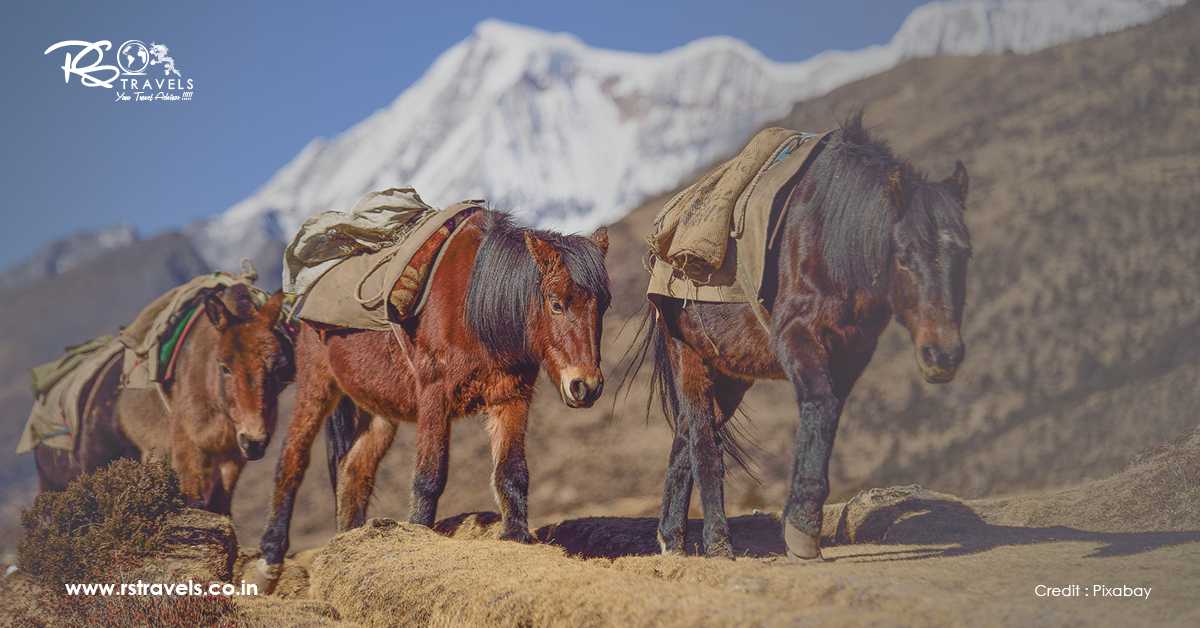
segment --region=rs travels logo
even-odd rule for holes
[[[114,50],[115,65],[105,63],[107,54],[113,47],[110,40],[91,42],[79,40],[64,40],[50,46],[43,52],[45,56],[60,50],[64,54],[62,67],[64,83],[71,84],[72,77],[78,77],[79,86],[93,88],[116,89],[116,102],[169,102],[192,101],[194,93],[194,80],[184,77],[166,45],[154,42],[147,44],[139,40],[127,40]]]

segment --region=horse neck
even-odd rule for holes
[[[853,314],[850,318],[856,323],[883,319],[878,326],[881,333],[892,313],[891,296],[886,287],[868,288],[840,285],[828,267],[823,250],[821,219],[823,208],[805,209],[799,201],[807,178],[813,174],[811,169],[795,182],[794,193],[789,195],[776,247],[779,252],[773,256],[777,264],[774,273],[778,278],[772,302],[795,292],[815,292],[830,310],[836,309],[845,312],[848,307]]]
[[[213,371],[211,365],[215,358],[219,334],[207,317],[202,312],[186,336],[181,339],[182,344],[178,350],[174,372],[174,378],[168,394],[173,404],[187,403],[191,400],[201,401],[216,393],[215,387],[210,385],[209,379]],[[199,412],[203,408],[216,406],[210,403],[203,403],[188,409],[189,413]]]

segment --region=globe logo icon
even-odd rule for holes
[[[144,74],[150,60],[149,50],[143,42],[136,40],[125,41],[117,50],[117,63],[125,75],[140,75]]]

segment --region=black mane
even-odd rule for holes
[[[886,142],[872,138],[863,125],[862,112],[850,116],[829,138],[804,177],[811,187],[802,194],[804,205],[800,214],[817,217],[821,225],[822,257],[831,281],[848,291],[859,289],[876,290],[887,281],[886,265],[891,256],[891,229],[899,217],[887,191],[889,178],[898,172],[906,176],[912,176],[912,168],[895,156]]]
[[[508,214],[493,211],[488,213],[484,238],[477,253],[470,282],[465,316],[467,325],[494,356],[509,365],[533,363],[527,332],[528,315],[543,301],[540,270],[526,247],[523,235],[528,232],[552,244],[560,253],[574,283],[597,298],[601,307],[606,309],[611,297],[603,255],[597,246],[585,237],[515,226]]]

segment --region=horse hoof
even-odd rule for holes
[[[789,525],[785,525],[784,538],[787,548],[788,558],[800,560],[822,560],[819,535],[809,535],[793,528]]]
[[[267,563],[264,559],[260,558],[247,566],[243,579],[246,583],[255,584],[259,595],[268,595],[273,592],[281,574],[282,568],[282,564],[272,565]]]
[[[669,556],[683,556],[687,553],[684,550],[682,542],[669,545],[664,538],[661,531],[655,531],[661,554]]]
[[[500,540],[508,541],[512,541],[524,544],[532,544],[536,542],[534,538],[527,529],[520,529],[518,530],[511,530],[503,532],[500,536]]]
[[[724,540],[711,543],[706,543],[706,556],[710,558],[721,558],[730,560],[734,560],[734,553],[731,544],[728,540]]]

